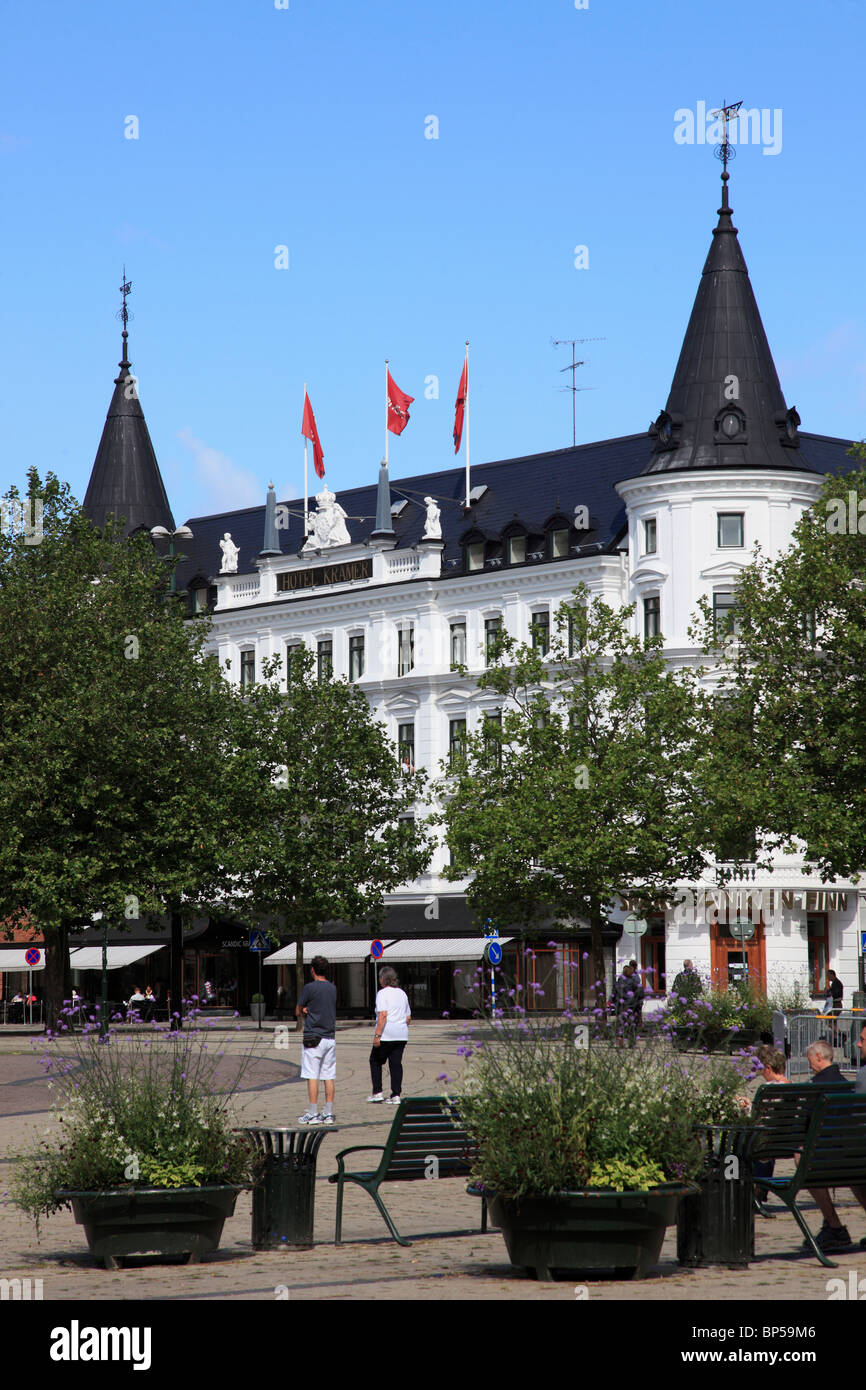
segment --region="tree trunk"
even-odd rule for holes
[[[64,918],[57,927],[45,930],[45,961],[44,984],[45,1022],[46,1029],[55,1032],[65,1020],[60,1016],[63,1008],[71,1005],[71,971],[69,961],[69,922]]]

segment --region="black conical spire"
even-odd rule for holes
[[[125,534],[159,525],[172,532],[176,529],[139,399],[136,380],[131,374],[128,353],[128,313],[126,298],[131,288],[124,270],[121,317],[123,325],[120,368],[84,500],[83,510],[96,527],[101,527],[110,515],[126,519]]]
[[[647,473],[723,467],[799,468],[797,428],[800,420],[795,410],[787,408],[749,277],[728,199],[728,173],[725,159],[721,207],[665,409],[650,429],[655,441]]]

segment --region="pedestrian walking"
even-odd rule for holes
[[[408,1025],[411,1019],[409,1000],[404,991],[398,987],[398,976],[392,967],[383,967],[379,972],[380,988],[375,1000],[376,1022],[374,1038],[369,1060],[371,1075],[371,1095],[367,1098],[369,1102],[399,1104],[402,1097],[403,1072],[402,1057],[409,1034]],[[382,1072],[386,1060],[389,1068],[391,1093],[387,1102],[382,1091]]]
[[[308,1106],[304,1114],[298,1117],[299,1124],[334,1124],[336,1061],[335,1031],[337,987],[327,979],[329,964],[323,956],[316,956],[311,963],[312,980],[302,990],[296,1009],[296,1015],[303,1020],[304,1027],[300,1077],[307,1080]],[[322,1112],[318,1111],[319,1081],[323,1082],[325,1099]]]

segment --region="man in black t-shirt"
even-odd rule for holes
[[[817,1246],[824,1252],[849,1248],[852,1243],[848,1228],[842,1224],[837,1211],[830,1197],[829,1189],[808,1189],[824,1218],[823,1226],[816,1239]],[[808,1048],[806,1054],[812,1073],[812,1084],[825,1085],[835,1084],[846,1081],[839,1067],[833,1060],[833,1049],[826,1040],[819,1040]],[[866,1210],[866,1187],[852,1187],[852,1193]],[[804,1241],[803,1250],[810,1251],[809,1243]]]
[[[335,1029],[337,988],[327,980],[328,962],[324,957],[316,956],[311,963],[312,981],[304,986],[295,1012],[304,1022],[304,1033],[300,1075],[307,1080],[308,1096],[308,1109],[297,1121],[302,1124],[334,1124],[336,1061]],[[322,1113],[318,1113],[318,1089],[320,1080],[324,1083],[325,1101]]]

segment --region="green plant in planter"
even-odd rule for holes
[[[473,1179],[487,1190],[509,1199],[599,1188],[632,1191],[693,1178],[701,1171],[703,1159],[696,1130],[699,1125],[743,1122],[739,1095],[749,1063],[717,1058],[680,1056],[661,1033],[640,1040],[634,1049],[619,1049],[614,1043],[594,1042],[585,1050],[524,1018],[505,1026],[501,1016],[487,1021],[495,1036],[490,1041],[467,1041],[461,1050],[468,1061],[459,1085],[461,1114],[478,1147]]]
[[[232,1101],[249,1060],[249,1052],[233,1056],[221,1069],[233,1072],[227,1082],[218,1077],[217,1043],[195,1030],[171,1033],[162,1025],[128,1037],[109,1034],[104,1042],[91,1026],[80,1035],[64,1031],[45,1042],[42,1061],[56,1097],[53,1105],[54,1133],[41,1141],[35,1154],[22,1156],[10,1188],[13,1200],[38,1222],[68,1204],[63,1192],[103,1192],[120,1189],[199,1187],[218,1185],[249,1185],[259,1166],[244,1137],[234,1132]]]
[[[251,997],[251,1004],[260,1004],[265,1002],[265,996],[261,993],[254,993]]]

